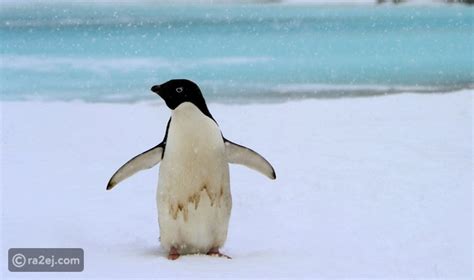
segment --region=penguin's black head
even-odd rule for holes
[[[151,90],[163,98],[169,108],[173,110],[181,104],[185,102],[191,102],[197,106],[196,102],[197,103],[205,103],[204,99],[200,90],[198,86],[193,82],[189,80],[181,79],[174,79],[160,85],[154,85]]]
[[[197,84],[189,80],[183,79],[174,79],[166,82],[160,85],[154,85],[150,90],[162,97],[166,103],[167,106],[172,110],[176,109],[179,105],[185,102],[189,102],[193,104],[197,107],[206,115],[212,118],[200,89]]]

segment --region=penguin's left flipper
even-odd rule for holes
[[[256,152],[248,148],[232,142],[224,138],[225,147],[227,160],[230,163],[238,164],[246,166],[261,173],[271,179],[276,179],[276,174],[273,167],[271,165],[266,159]]]
[[[133,175],[139,171],[153,167],[157,164],[162,160],[164,148],[164,144],[160,142],[160,144],[138,155],[131,159],[116,171],[109,181],[106,189],[109,190],[111,189],[120,182]]]

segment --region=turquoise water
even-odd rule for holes
[[[254,102],[300,98],[354,96],[409,91],[429,92],[471,88],[474,83],[473,27],[474,9],[463,5],[415,6],[316,6],[258,5],[236,6],[223,5],[177,6],[141,5],[83,4],[15,5],[2,5],[0,12],[0,88],[2,100],[40,99],[44,100],[131,101],[155,98],[148,90],[153,85],[174,78],[188,78],[196,81],[203,89],[208,99],[226,102]]]

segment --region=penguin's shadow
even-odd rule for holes
[[[154,247],[145,249],[142,251],[142,255],[148,258],[162,258],[167,260],[168,258],[168,252],[167,252],[160,246],[156,247]],[[193,254],[193,256],[201,256],[200,254]],[[188,255],[184,255],[183,257],[190,256]],[[204,254],[203,254],[202,256],[207,256]]]
[[[142,256],[149,258],[162,258],[167,259],[168,257],[168,252],[164,251],[164,249],[159,246],[157,247],[153,247],[144,249],[142,252]],[[213,256],[209,256],[205,254],[194,254],[190,255],[185,255],[181,257],[192,256],[200,256],[209,258],[213,258],[220,259]],[[221,259],[225,259],[227,258],[223,258]]]
[[[166,252],[161,246],[157,246],[155,247],[151,247],[144,249],[141,251],[141,255],[147,258],[162,258],[167,260],[168,256],[168,252]],[[271,250],[253,250],[240,255],[241,258],[246,259],[255,259],[262,258],[274,255],[276,253]],[[213,258],[215,257],[208,256],[204,254],[194,254],[191,256],[199,256]],[[235,256],[231,256],[233,260],[234,258],[235,260]]]

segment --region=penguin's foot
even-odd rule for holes
[[[176,248],[175,247],[171,247],[168,255],[168,259],[171,260],[175,260],[179,258],[180,256],[180,255]]]
[[[220,252],[219,253],[219,248],[212,248],[208,251],[207,255],[212,256],[224,257],[228,259],[233,259],[230,256],[223,254]]]

